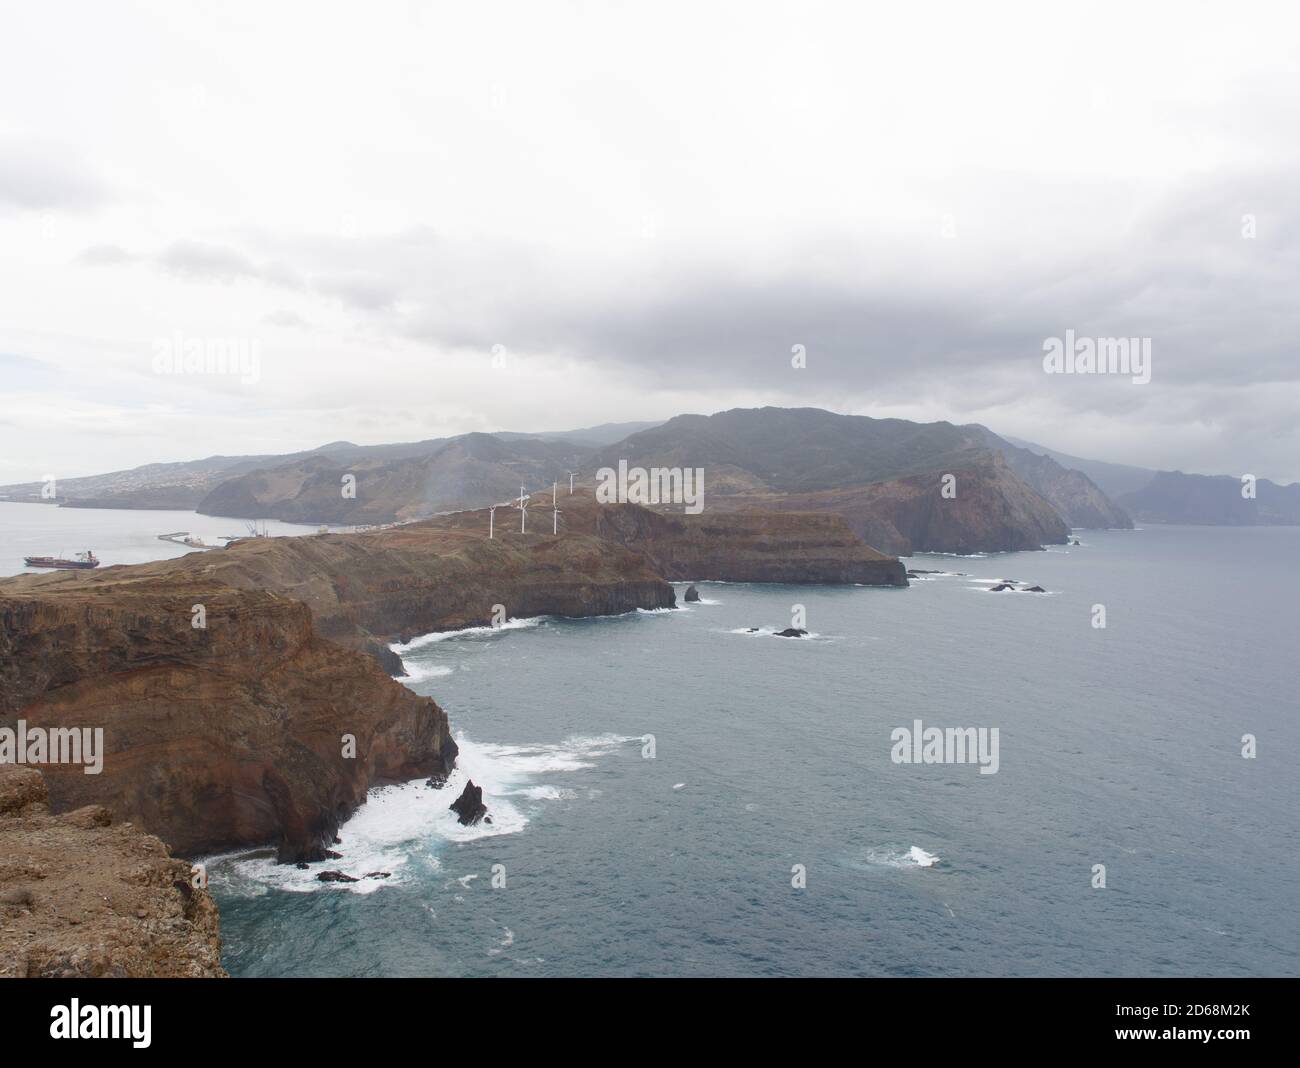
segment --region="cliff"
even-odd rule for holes
[[[1281,485],[1264,478],[1257,479],[1254,498],[1243,498],[1241,477],[1187,474],[1180,472],[1161,471],[1154,474],[1149,483],[1140,490],[1124,495],[1120,500],[1143,522],[1203,525],[1300,525],[1300,483]]]
[[[374,659],[322,638],[306,605],[274,592],[236,589],[182,569],[157,574],[146,568],[113,567],[100,574],[16,579],[0,584],[0,724],[13,727],[20,718],[30,727],[103,729],[103,771],[87,775],[81,765],[51,764],[44,768],[52,802],[58,811],[90,803],[106,804],[120,817],[140,823],[186,856],[275,842],[282,860],[317,859],[373,783],[447,771],[457,753],[442,709],[390,680]],[[192,627],[194,605],[206,612],[206,627]],[[344,734],[355,737],[355,755],[344,754]]]
[[[192,885],[190,864],[171,858],[162,841],[129,825],[114,824],[110,811],[95,805],[57,816],[49,814],[47,788],[39,771],[0,764],[0,977],[128,977],[139,978],[222,977],[217,909],[206,890]]]
[[[831,490],[778,494],[741,494],[710,498],[710,506],[731,509],[772,509],[834,513],[844,518],[851,532],[876,548],[902,556],[922,551],[961,554],[1040,549],[1046,544],[1064,544],[1070,529],[1051,505],[1016,476],[998,453],[981,451],[953,458],[956,462],[941,471]],[[954,475],[955,496],[950,499],[941,496],[942,475]]]
[[[499,604],[507,616],[594,616],[675,605],[670,578],[907,585],[901,563],[863,545],[837,516],[799,514],[671,516],[630,505],[602,505],[579,497],[563,502],[559,537],[552,535],[550,510],[534,505],[527,534],[515,527],[517,511],[502,510],[490,540],[487,511],[469,512],[367,533],[245,539],[221,550],[144,564],[0,580],[0,725],[103,729],[103,772],[88,776],[80,765],[48,765],[49,793],[56,810],[97,802],[146,827],[184,856],[275,842],[282,860],[319,859],[342,823],[376,783],[447,773],[457,753],[442,709],[386,677],[403,669],[387,644],[430,631],[490,623]]]
[[[982,427],[976,427],[986,436],[989,447],[997,449],[1015,474],[1032,489],[1050,503],[1069,526],[1090,529],[1133,529],[1132,517],[1110,498],[1082,471],[1064,466],[1048,455],[1010,444]]]
[[[840,515],[808,511],[703,512],[697,515],[683,514],[680,508],[658,511],[630,504],[596,504],[592,491],[579,487],[571,496],[566,489],[559,490],[562,529],[588,531],[640,554],[654,571],[673,581],[708,581],[851,584],[891,586],[907,586],[906,570],[899,560],[864,544]],[[550,523],[550,493],[536,494],[537,519]]]

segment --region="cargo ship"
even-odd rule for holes
[[[73,559],[59,558],[47,556],[28,556],[24,558],[26,567],[39,568],[70,569],[89,569],[98,567],[100,562],[90,550],[83,553],[77,553]]]

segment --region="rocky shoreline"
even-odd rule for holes
[[[240,540],[224,550],[143,564],[0,580],[0,727],[103,729],[103,772],[89,775],[77,764],[49,764],[43,768],[49,807],[55,814],[97,805],[159,837],[159,846],[188,857],[272,844],[283,863],[325,860],[339,828],[375,785],[418,778],[446,778],[458,754],[444,710],[389,677],[403,669],[388,645],[421,634],[538,615],[597,616],[676,606],[673,579],[907,585],[899,560],[870,549],[838,517],[795,513],[671,516],[630,505],[603,506],[577,498],[561,500],[560,537],[552,535],[549,507],[534,520],[545,534],[501,529],[488,539],[486,511],[461,513],[376,532]],[[467,802],[468,819],[484,815]]]

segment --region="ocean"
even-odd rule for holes
[[[446,707],[462,750],[459,770],[441,791],[419,782],[378,789],[341,832],[343,858],[302,871],[257,853],[211,859],[211,886],[220,904],[225,965],[234,976],[593,976],[1300,975],[1296,650],[1300,529],[1155,527],[1127,532],[1079,532],[1080,546],[974,558],[912,556],[907,566],[939,571],[902,590],[700,583],[703,602],[678,610],[587,620],[517,620],[502,628],[426,637],[403,649],[412,688]],[[998,729],[997,773],[984,775],[977,764],[894,763],[892,733],[919,720],[927,727]],[[468,776],[481,786],[493,823],[464,829],[448,810]],[[323,885],[314,876],[325,867],[390,877]],[[1048,593],[990,592],[1001,578],[1042,585]],[[790,640],[772,633],[795,622],[802,605],[810,637]],[[1253,735],[1256,756],[1243,757],[1243,735]]]
[[[103,567],[119,564],[132,564],[179,556],[197,550],[157,539],[159,534],[187,531],[204,542],[221,548],[223,535],[248,536],[247,520],[208,516],[189,511],[66,508],[53,505],[0,501],[0,577],[26,573],[49,573],[48,569],[30,569],[24,565],[25,556],[51,556],[71,558],[76,552],[93,551]],[[319,527],[268,520],[261,525],[273,536],[314,533]]]

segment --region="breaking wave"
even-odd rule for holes
[[[210,883],[233,896],[258,897],[271,891],[367,893],[439,870],[438,850],[446,843],[459,843],[520,832],[546,803],[575,800],[580,794],[567,780],[567,775],[594,767],[598,760],[629,744],[641,744],[641,738],[611,734],[573,736],[555,744],[512,745],[476,742],[461,733],[456,739],[460,750],[455,768],[442,788],[432,788],[423,780],[373,788],[366,801],[339,831],[340,842],[332,847],[341,856],[301,867],[277,864],[268,850],[212,857],[208,861]],[[491,821],[463,827],[449,807],[471,778],[481,788]],[[321,882],[316,876],[332,869],[357,878],[356,882]],[[365,878],[376,871],[388,873],[384,878]],[[537,781],[554,776],[563,777],[560,782]]]

